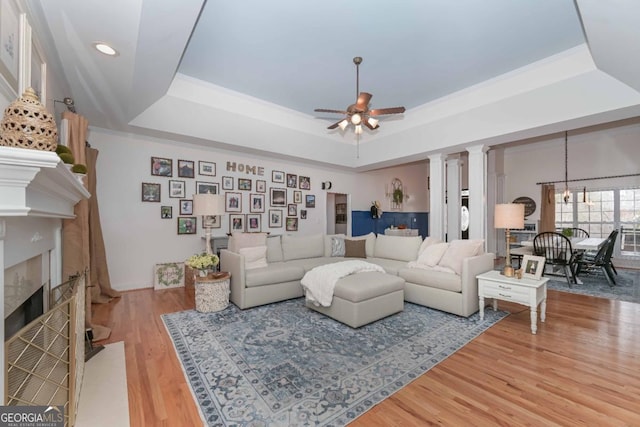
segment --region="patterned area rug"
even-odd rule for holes
[[[552,289],[560,291],[587,295],[632,302],[640,303],[640,270],[633,270],[617,268],[618,274],[615,278],[616,286],[610,287],[603,273],[589,274],[580,274],[579,278],[584,284],[573,284],[570,288],[565,278],[556,276],[549,276],[548,289]]]
[[[206,424],[210,426],[236,425],[249,426],[344,426],[458,350],[508,314],[486,309],[484,321],[480,321],[477,313],[468,319],[408,303],[403,312],[357,329],[350,328],[304,306],[303,298],[241,311],[232,305],[217,313],[201,313],[191,310],[162,316]]]

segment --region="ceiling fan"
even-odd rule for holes
[[[356,66],[356,94],[357,98],[356,103],[348,106],[346,110],[322,109],[315,109],[314,112],[334,113],[347,115],[345,118],[329,126],[328,129],[334,129],[339,126],[342,131],[351,123],[355,126],[355,133],[358,135],[362,133],[362,124],[372,130],[379,128],[378,120],[375,117],[383,115],[405,113],[405,107],[398,107],[375,109],[369,109],[369,103],[373,94],[359,91],[359,66],[362,62],[362,57],[354,57],[353,61]]]

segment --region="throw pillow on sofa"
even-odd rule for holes
[[[367,258],[366,249],[366,241],[362,239],[358,240],[348,239],[344,239],[345,248],[345,252],[344,257]]]
[[[250,247],[266,246],[267,233],[244,233],[233,233],[228,243],[228,249],[232,252],[239,253],[240,249]]]
[[[438,264],[447,250],[450,244],[442,242],[444,243],[437,243],[427,246],[419,256],[417,260],[417,264],[425,265],[431,267],[438,265]]]
[[[345,239],[341,237],[332,237],[331,240],[331,251],[330,256],[333,257],[344,257],[345,255]]]
[[[449,243],[449,246],[437,265],[449,268],[456,272],[456,274],[460,275],[462,271],[462,267],[463,259],[466,258],[476,256],[481,254],[483,248],[484,240],[479,239],[477,240],[455,240]]]
[[[242,248],[239,250],[239,254],[243,255],[245,260],[245,270],[249,270],[268,266],[266,255],[267,251],[267,245],[263,246],[251,247],[246,248]]]
[[[332,249],[332,240],[334,237],[343,239],[347,237],[346,235],[342,233],[337,233],[339,234],[330,234],[324,235],[324,257],[331,257]]]
[[[419,255],[428,247],[434,244],[441,243],[442,243],[442,240],[438,238],[430,236],[427,236],[421,244],[418,253]]]
[[[376,234],[372,232],[371,232],[366,235],[360,236],[354,236],[349,239],[354,240],[363,240],[367,243],[365,245],[366,257],[373,257],[374,255],[375,246],[376,238]]]

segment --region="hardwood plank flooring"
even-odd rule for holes
[[[354,421],[350,426],[426,426],[430,425],[469,426],[640,426],[640,304],[610,300],[548,290],[546,323],[538,323],[538,335],[531,335],[529,311],[524,306],[500,302],[499,308],[513,313],[485,332],[459,351]],[[112,327],[112,334],[106,342],[125,341],[125,346],[131,427],[162,426],[196,426],[202,424],[197,407],[159,315],[194,308],[194,291],[192,286],[178,289],[158,291],[150,289],[128,292],[110,303],[92,306],[94,322]]]

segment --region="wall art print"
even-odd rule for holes
[[[216,164],[212,162],[200,161],[198,163],[199,171],[198,169],[199,175],[212,176],[216,176]]]
[[[178,177],[193,178],[195,177],[195,165],[194,161],[186,160],[178,160]]]
[[[172,177],[172,167],[173,163],[172,159],[157,157],[151,157],[151,175],[156,176]]]
[[[161,185],[158,183],[146,183],[142,182],[142,202],[161,202]]]
[[[184,263],[180,262],[174,262],[172,263],[167,263],[155,264],[154,271],[154,290],[171,289],[171,288],[184,287],[185,270]]]

